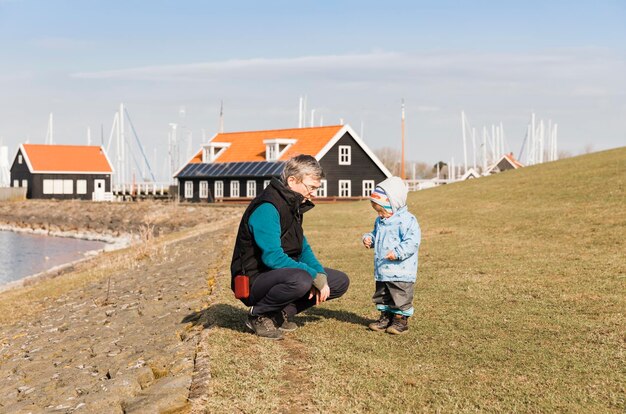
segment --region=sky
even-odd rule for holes
[[[464,159],[461,122],[461,110],[480,138],[483,128],[503,124],[506,150],[519,156],[532,112],[538,120],[558,125],[558,150],[573,155],[626,145],[626,1],[392,1],[192,1],[0,0],[0,138],[13,158],[19,143],[45,143],[50,112],[53,119],[55,144],[87,144],[89,128],[92,144],[102,144],[114,153],[115,140],[109,145],[113,119],[123,101],[138,137],[159,179],[168,174],[167,154],[171,123],[177,124],[181,161],[219,131],[222,101],[224,132],[298,127],[300,98],[306,96],[306,125],[349,124],[372,150],[401,147],[401,104],[405,103],[406,159],[433,164],[440,160],[460,162]]]

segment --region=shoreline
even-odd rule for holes
[[[94,258],[105,252],[109,252],[122,249],[128,247],[132,244],[133,238],[131,235],[127,234],[117,237],[100,233],[90,232],[55,231],[43,229],[36,229],[0,224],[0,231],[8,231],[16,233],[21,233],[54,237],[72,238],[81,240],[92,241],[97,241],[105,243],[104,247],[100,249],[90,250],[83,253],[84,257],[65,263],[60,264],[34,274],[24,276],[19,279],[0,285],[0,293],[29,285],[41,280],[53,277],[61,272],[78,264],[85,262]]]
[[[106,243],[104,251],[111,251],[126,247],[132,244],[133,237],[129,234],[124,234],[121,236],[114,236],[106,234],[86,231],[58,231],[41,228],[35,229],[28,227],[22,227],[5,224],[0,224],[0,231],[9,231],[17,233],[23,233],[56,237],[72,238],[77,239],[91,241],[98,241]]]

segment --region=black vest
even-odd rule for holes
[[[302,214],[315,206],[308,199],[304,204],[302,195],[290,189],[277,179],[273,178],[268,186],[249,205],[244,213],[239,227],[231,264],[231,277],[233,278],[238,275],[249,275],[251,285],[257,275],[270,270],[261,260],[262,252],[255,242],[249,228],[249,219],[253,212],[263,203],[270,203],[279,211],[281,232],[281,246],[284,252],[292,259],[299,261],[302,250],[304,236],[302,226],[303,219]],[[231,281],[231,288],[234,288],[234,282]]]

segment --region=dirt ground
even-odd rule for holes
[[[243,207],[218,204],[183,204],[175,202],[155,202],[147,201],[132,203],[97,203],[75,200],[68,201],[46,200],[26,200],[28,201],[0,202],[0,223],[18,227],[54,231],[94,232],[116,236],[123,234],[138,234],[147,226],[153,227],[155,236],[183,230],[213,220],[222,212],[228,216],[233,210],[240,211]]]
[[[119,251],[104,253],[56,277],[0,293],[0,412],[62,412],[152,413],[163,412],[188,412],[190,391],[194,377],[201,327],[193,323],[197,315],[209,302],[216,275],[228,271],[234,233],[243,210],[242,206],[203,206],[144,202],[132,204],[46,201],[0,202],[0,224],[22,227],[76,232],[87,231],[118,235],[141,232],[147,226],[153,226],[157,238],[141,239],[132,247]]]

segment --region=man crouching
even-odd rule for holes
[[[307,155],[299,155],[286,161],[280,180],[274,177],[270,183],[250,204],[244,213],[239,227],[231,264],[232,287],[237,297],[250,308],[245,324],[259,336],[270,339],[281,339],[284,331],[294,331],[298,326],[290,320],[294,315],[322,302],[340,297],[347,291],[349,284],[348,276],[340,271],[323,267],[315,256],[302,230],[303,214],[314,207],[312,200],[325,174],[315,157]]]

